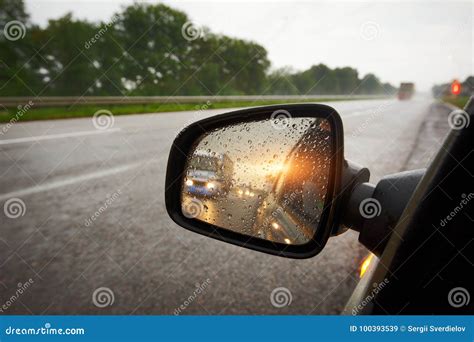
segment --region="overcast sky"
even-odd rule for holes
[[[474,1],[422,2],[418,1],[400,2],[382,2],[352,1],[348,2],[294,1],[222,1],[161,1],[175,8],[186,12],[194,23],[208,27],[214,32],[256,41],[266,48],[273,68],[289,66],[296,70],[303,70],[315,64],[323,63],[331,67],[352,66],[362,75],[373,72],[383,81],[397,85],[402,81],[414,81],[419,90],[428,91],[434,83],[442,83],[456,78],[463,80],[473,73],[473,29]],[[133,4],[132,0],[73,0],[26,0],[27,9],[33,22],[45,25],[48,19],[61,16],[71,11],[75,17],[92,21],[107,20],[124,5]]]

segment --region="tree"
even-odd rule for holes
[[[32,42],[32,37],[38,29],[31,25],[22,0],[0,0],[0,95],[5,96],[12,96],[21,94],[28,95],[34,95],[37,90],[40,78],[34,69],[33,65],[37,57],[35,55],[35,49]]]
[[[337,79],[338,87],[338,94],[351,94],[355,92],[359,84],[358,73],[355,69],[348,67],[342,68],[335,68],[334,73],[335,79]]]
[[[266,92],[264,93],[279,95],[295,95],[299,93],[299,89],[294,85],[294,82],[291,69],[287,67],[281,68],[274,71],[268,75],[267,80]]]
[[[85,52],[84,44],[97,32],[97,28],[94,24],[84,21],[73,19],[71,14],[68,14],[56,20],[50,20],[47,27],[38,35],[37,44],[43,47],[40,53],[41,57],[40,65],[38,65],[39,71],[43,76],[43,80],[45,85],[41,95],[90,95],[94,93],[93,88],[96,82],[97,76],[97,69],[94,65],[96,58]]]
[[[132,95],[169,95],[178,93],[183,81],[183,72],[186,68],[183,62],[186,57],[189,46],[188,42],[183,36],[181,30],[188,19],[185,13],[172,9],[164,4],[150,5],[137,3],[124,9],[122,13],[118,14],[118,19],[114,24],[112,39],[119,49],[119,54],[115,56],[117,59],[110,68],[114,74],[113,82],[120,85]]]
[[[338,68],[332,69],[323,64],[315,65],[304,71],[293,73],[287,68],[276,70],[268,76],[269,93],[276,94],[290,94],[308,95],[367,94],[394,94],[395,88],[387,83],[383,84],[372,74],[366,75],[362,80],[358,78],[358,74],[357,70],[349,67]]]
[[[255,42],[214,34],[207,28],[193,26],[185,13],[162,4],[148,4],[136,3],[125,8],[107,21],[96,23],[75,19],[70,13],[56,20],[50,20],[44,29],[30,23],[22,1],[0,0],[0,23],[2,30],[13,22],[17,23],[22,31],[20,39],[11,40],[4,35],[0,37],[0,95],[128,95],[212,95],[278,94],[302,95],[351,94],[355,91],[362,94],[382,93],[394,88],[388,84],[383,84],[372,74],[366,75],[361,81],[356,70],[348,67],[332,69],[322,63],[297,73],[286,67],[269,73],[270,64],[266,49]]]
[[[358,89],[358,93],[361,94],[383,94],[386,92],[382,84],[378,78],[374,75],[370,73],[363,77],[363,78],[360,83],[360,85]]]

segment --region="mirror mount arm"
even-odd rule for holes
[[[336,215],[341,219],[334,221],[332,236],[338,235],[350,229],[356,230],[359,225],[356,221],[357,219],[356,215],[348,211],[347,208],[353,208],[349,204],[353,195],[358,195],[359,191],[354,191],[362,184],[368,184],[370,176],[370,171],[366,168],[358,164],[348,160],[344,160],[342,174],[341,189],[338,195],[340,198],[340,211],[338,211],[344,215]]]
[[[366,182],[358,183],[352,188],[347,201],[342,208],[342,224],[353,230],[360,232],[359,241],[373,253],[378,256],[381,255],[390,237],[393,230],[398,223],[409,200],[419,182],[425,173],[425,169],[397,173],[383,177],[376,186]]]

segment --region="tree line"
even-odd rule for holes
[[[74,18],[71,13],[52,20],[44,27],[32,23],[22,0],[0,0],[0,96],[72,96],[197,95],[265,95],[386,94],[394,93],[396,89],[388,83],[382,83],[373,73],[360,77],[356,69],[348,67],[332,69],[321,63],[301,72],[294,72],[287,68],[272,70],[267,51],[258,43],[213,33],[207,28],[195,26],[183,12],[162,4],[134,4],[124,8],[106,22],[91,22]]]

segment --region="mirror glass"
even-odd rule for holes
[[[286,244],[303,244],[312,239],[317,229],[325,202],[328,187],[330,180],[330,168],[332,152],[332,141],[331,127],[328,120],[317,118],[283,118],[240,123],[224,127],[205,133],[192,148],[192,152],[188,157],[182,189],[182,211],[185,216],[199,220],[230,230],[251,236]]]

